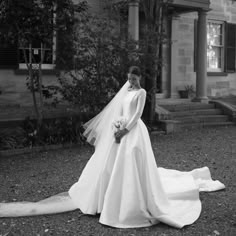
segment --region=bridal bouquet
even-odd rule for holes
[[[127,119],[126,118],[121,116],[121,117],[118,118],[112,122],[112,126],[114,133],[114,135],[120,130],[124,129],[127,123]],[[120,143],[120,138],[117,137],[115,138],[117,143]]]

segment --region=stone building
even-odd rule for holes
[[[178,91],[184,89],[188,86],[192,86],[196,92],[195,101],[202,101],[207,100],[208,96],[212,97],[219,96],[227,96],[232,94],[236,94],[236,24],[236,1],[228,0],[188,0],[174,0],[169,7],[168,15],[165,26],[172,43],[168,46],[163,46],[162,57],[166,64],[162,71],[162,75],[159,82],[161,86],[157,95],[160,98],[175,98],[179,97]],[[137,40],[139,27],[137,18],[141,19],[136,12],[141,12],[139,1],[132,1],[129,5],[129,22],[130,32]]]
[[[192,86],[196,91],[195,100],[205,102],[210,97],[236,95],[236,1],[232,0],[173,0],[169,7],[168,15],[165,20],[165,28],[168,33],[172,43],[169,45],[164,45],[162,49],[162,57],[166,65],[162,70],[160,78],[158,78],[159,90],[156,97],[163,98],[179,98],[179,90],[183,90],[188,86]],[[26,87],[25,82],[27,74],[25,65],[21,62],[17,56],[21,49],[11,45],[9,48],[0,44],[0,105],[9,104],[13,104],[28,105],[32,104],[31,96]],[[143,15],[141,5],[138,0],[130,0],[127,11],[128,17],[127,23],[129,32],[133,38],[139,39],[140,29]],[[55,71],[54,58],[43,65],[44,71],[44,84],[50,84],[56,80]],[[89,0],[88,2],[93,10],[99,13],[103,11],[104,0]],[[56,50],[56,45],[51,50]],[[112,0],[114,3],[120,0]],[[34,53],[38,52],[36,47]]]

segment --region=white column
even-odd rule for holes
[[[131,38],[135,40],[139,40],[139,0],[130,0],[129,3],[128,20],[128,32]]]
[[[207,92],[207,18],[206,20],[207,13],[206,11],[200,10],[198,13],[197,37],[197,50],[196,55],[197,53],[196,64],[196,97],[192,100],[195,101],[202,102],[206,102],[208,101]]]

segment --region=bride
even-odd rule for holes
[[[199,217],[201,210],[201,203],[199,197],[199,191],[214,191],[226,188],[221,182],[212,180],[209,169],[205,167],[186,172],[157,167],[148,132],[146,127],[140,118],[142,114],[146,98],[146,92],[140,85],[141,74],[139,67],[133,66],[129,69],[128,80],[108,105],[96,116],[85,124],[85,130],[84,134],[87,138],[87,141],[95,146],[95,151],[85,167],[78,181],[72,185],[68,192],[56,195],[38,202],[0,203],[0,217],[11,217],[57,213],[79,209],[85,214],[100,214],[99,222],[103,224],[119,228],[125,228],[144,227],[153,225],[162,222],[177,228],[181,228],[186,225],[192,224]]]

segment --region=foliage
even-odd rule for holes
[[[82,126],[82,122],[79,117],[73,116],[68,116],[70,117],[52,119],[44,120],[43,121],[41,128],[38,132],[37,129],[37,125],[35,121],[28,118],[24,121],[23,127],[27,135],[27,146],[32,146],[56,144],[71,143],[80,143],[84,141],[84,139],[82,136],[83,129]]]
[[[80,17],[87,13],[88,8],[87,1],[82,0],[75,4],[73,0],[67,0],[61,1],[57,0],[56,21],[57,41],[56,64],[56,68],[60,70],[67,70],[74,69],[74,55],[75,53],[73,45],[74,35],[74,30],[75,26],[78,22]]]
[[[169,42],[166,33],[162,30],[162,16],[156,15],[148,19],[144,28],[142,29],[144,37],[137,42],[127,36],[127,22],[125,22],[126,28],[125,27],[126,35],[122,31],[122,19],[120,19],[121,29],[117,26],[117,15],[126,4],[120,5],[115,4],[116,9],[109,9],[109,16],[106,18],[92,16],[87,13],[82,15],[78,20],[73,42],[75,55],[75,70],[59,75],[60,86],[58,90],[63,99],[76,106],[83,111],[93,111],[97,112],[102,109],[126,80],[126,74],[130,65],[137,65],[141,67],[143,79],[143,85],[148,92],[147,101],[145,108],[145,113],[148,113],[143,117],[150,122],[151,111],[155,110],[156,79],[161,70],[164,61],[159,56],[159,50],[162,44]],[[152,7],[160,7],[155,10],[161,12],[166,5],[159,4]],[[123,12],[122,18],[127,13]],[[157,27],[159,23],[161,26]]]
[[[155,97],[157,90],[157,80],[161,75],[162,68],[164,64],[165,64],[161,55],[161,49],[163,44],[169,43],[169,39],[164,27],[163,26],[164,19],[166,15],[168,6],[173,0],[140,0],[140,7],[143,10],[145,19],[144,24],[140,28],[141,32],[139,41],[137,42],[139,46],[139,52],[138,64],[140,65],[145,83],[144,84],[145,88],[147,91],[147,100],[144,112],[144,117],[149,124],[152,125],[154,121],[155,115]],[[127,14],[128,5],[128,1],[123,0],[111,6],[120,12]],[[127,26],[127,18],[125,23]],[[128,36],[132,38],[132,34]],[[109,1],[105,0],[108,4]]]
[[[34,92],[39,92],[39,85],[40,87],[39,80],[39,70],[37,68],[33,67],[32,68],[32,72],[31,79],[28,75],[26,78],[26,83],[27,89],[33,93]],[[56,95],[56,91],[55,90],[56,86],[50,85],[45,86],[47,85],[42,84],[41,86],[43,98],[48,99]]]
[[[144,67],[146,75],[146,88],[148,92],[149,99],[146,111],[145,111],[148,123],[153,124],[155,117],[156,98],[155,97],[157,89],[157,78],[162,69],[163,63],[163,58],[161,58],[161,53],[160,53],[162,45],[169,42],[168,36],[164,29],[163,25],[163,21],[168,5],[172,0],[162,0],[158,1],[154,0],[142,0],[141,5],[144,11],[145,17],[145,23],[144,36],[142,46],[145,60],[144,61]]]
[[[21,148],[25,146],[27,141],[26,138],[26,134],[25,130],[21,127],[16,127],[18,128],[10,128],[0,129],[0,150],[13,149],[17,148]]]
[[[9,41],[17,42],[18,46],[21,48],[20,53],[20,57],[23,58],[24,62],[27,66],[28,74],[28,78],[27,85],[32,93],[35,111],[37,115],[38,125],[38,130],[42,122],[43,100],[44,91],[48,88],[43,87],[43,80],[42,65],[45,58],[49,57],[53,58],[53,51],[48,54],[47,48],[52,48],[56,31],[58,38],[60,35],[60,40],[58,40],[59,46],[63,46],[63,40],[69,45],[68,37],[70,37],[70,33],[76,20],[76,13],[81,13],[87,9],[87,5],[85,1],[80,1],[77,5],[71,0],[22,0],[3,0],[0,4],[0,23],[1,29],[0,36]],[[31,45],[36,43],[39,50],[39,56],[35,58]],[[60,61],[64,61],[65,65],[68,58],[67,54],[59,53]],[[39,92],[39,102],[37,102],[36,92]],[[62,50],[66,50],[65,42]]]
[[[196,94],[195,90],[193,85],[187,85],[185,86],[185,90],[188,94],[188,97],[193,98]]]
[[[194,87],[193,85],[186,85],[183,87],[178,89],[178,92],[180,96],[180,98],[193,98],[195,96],[195,92]]]
[[[25,120],[22,125],[18,127],[1,129],[0,132],[0,150],[14,149],[19,148],[39,146],[43,145],[62,144],[74,143],[81,144],[85,143],[85,139],[82,134],[83,130],[82,125],[83,123],[80,116],[68,116],[70,117],[43,120],[41,127],[39,131],[37,129],[37,124],[36,120],[31,120],[28,116]]]
[[[125,40],[120,37],[119,31],[117,31],[116,22],[106,18],[98,18],[89,14],[80,17],[80,21],[76,29],[74,37],[75,63],[75,70],[61,73],[59,77],[60,86],[58,90],[63,99],[74,105],[79,107],[80,111],[90,111],[97,112],[103,108],[127,79],[127,72],[130,65],[139,62],[135,62],[136,58],[136,53],[139,53],[136,47],[136,42],[129,40]]]
[[[186,85],[185,88],[185,90],[189,92],[189,93],[193,93],[194,92],[194,88],[193,85]]]
[[[53,44],[52,35],[55,31],[60,31],[67,32],[67,28],[71,25],[73,26],[76,21],[76,13],[80,13],[86,10],[87,6],[86,1],[80,1],[77,5],[71,0],[62,0],[64,1],[56,0],[3,0],[0,4],[0,24],[4,30],[1,30],[2,36],[6,37],[9,40],[13,40],[13,41],[17,38],[20,46],[25,46],[35,41],[39,41],[43,44],[49,45]]]

